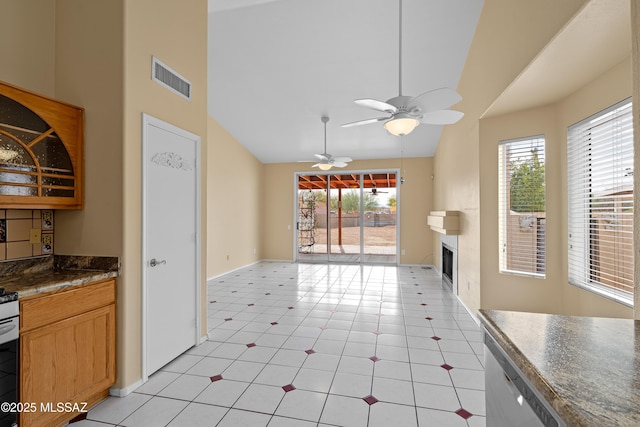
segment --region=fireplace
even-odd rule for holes
[[[457,236],[453,235],[446,235],[440,234],[441,250],[441,271],[443,284],[452,290],[453,293],[457,295],[458,288],[457,271],[458,258],[457,251]]]
[[[442,277],[443,281],[448,287],[452,289],[453,285],[453,251],[446,245],[442,243]]]

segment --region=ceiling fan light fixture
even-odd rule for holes
[[[389,116],[362,120],[343,124],[343,127],[357,126],[380,122],[384,122],[384,128],[391,134],[395,136],[409,135],[421,122],[430,125],[444,125],[456,123],[464,114],[453,110],[445,110],[450,106],[460,101],[462,97],[453,90],[445,87],[428,91],[414,97],[403,95],[402,88],[402,37],[403,33],[402,28],[402,0],[398,0],[399,5],[398,44],[398,96],[389,99],[385,102],[368,98],[354,100],[356,104],[373,110],[390,114]]]
[[[395,117],[388,121],[384,123],[384,128],[390,133],[395,136],[402,136],[407,135],[413,131],[420,123],[417,119],[410,116],[406,114],[397,114]]]
[[[347,166],[347,163],[352,161],[352,158],[343,156],[339,157],[335,157],[332,155],[327,153],[327,133],[326,129],[328,120],[330,119],[326,116],[322,116],[321,120],[324,125],[324,151],[322,154],[318,154],[314,155],[321,161],[311,167],[318,167],[321,171],[326,171],[330,170],[333,166],[340,168]]]

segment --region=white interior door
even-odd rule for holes
[[[199,137],[147,115],[143,115],[144,224],[143,229],[143,305],[143,365],[144,379],[198,342],[199,290],[199,175],[198,171]]]

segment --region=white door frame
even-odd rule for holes
[[[142,113],[142,232],[142,258],[141,262],[142,276],[142,350],[141,354],[142,376],[142,383],[146,382],[149,376],[147,364],[147,331],[148,323],[147,300],[148,296],[147,269],[148,252],[147,245],[147,213],[148,209],[146,187],[147,189],[147,164],[145,160],[149,151],[149,137],[148,126],[154,126],[181,136],[195,142],[196,156],[194,168],[196,176],[196,192],[195,221],[196,228],[195,249],[196,259],[195,266],[196,288],[194,305],[196,305],[196,324],[194,340],[194,345],[200,344],[201,316],[201,219],[201,176],[200,172],[201,150],[201,141],[199,136],[163,121],[145,113]]]
[[[346,170],[313,171],[309,172],[294,172],[293,183],[293,193],[294,197],[293,212],[293,222],[294,226],[293,239],[293,258],[294,262],[299,262],[298,233],[298,229],[297,225],[299,212],[298,199],[298,181],[300,176],[316,175],[355,174],[361,175],[371,173],[396,173],[396,260],[395,264],[388,265],[400,265],[400,256],[401,252],[400,247],[400,230],[401,224],[400,217],[400,213],[401,184],[400,180],[401,170],[398,168],[386,168],[384,169]],[[363,230],[361,226],[360,235],[360,264],[364,264],[363,257]],[[363,198],[360,197],[361,206],[360,209],[360,223],[363,224],[363,219],[364,213],[362,208]],[[361,181],[360,185],[361,197],[363,189],[363,182]],[[327,262],[329,262],[329,253],[327,253]],[[326,197],[329,198],[328,192]]]

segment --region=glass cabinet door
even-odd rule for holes
[[[0,206],[29,208],[41,207],[78,208],[82,206],[81,182],[82,156],[82,128],[83,110],[4,84],[0,84]]]

